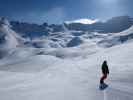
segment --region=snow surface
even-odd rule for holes
[[[18,38],[19,40],[20,38],[20,37],[16,32],[11,29],[11,26],[7,19],[3,18],[0,18],[0,33],[3,34],[4,38],[3,39],[3,43],[1,44],[0,45],[1,48],[4,49],[11,49],[16,48],[19,44]]]
[[[89,55],[88,54],[86,59],[81,58],[75,59],[60,59],[56,57],[48,55],[36,55],[30,56],[22,60],[18,61],[15,62],[15,58],[14,56],[14,61],[13,63],[13,59],[8,59],[9,62],[10,60],[10,64],[7,64],[7,59],[3,59],[0,63],[3,63],[0,67],[0,99],[3,100],[54,100],[52,99],[59,100],[75,100],[73,99],[80,100],[133,100],[133,86],[132,84],[133,80],[132,76],[133,66],[133,58],[132,60],[133,55],[132,51],[133,47],[132,42],[128,42],[130,43],[127,43],[110,48],[106,49],[102,49],[102,50],[96,53]],[[100,91],[98,88],[99,84],[100,72],[100,67],[103,60],[107,59],[109,66],[110,70],[110,74],[108,79],[107,82],[110,86],[104,91]]]
[[[3,46],[11,48],[5,49],[10,53],[0,60],[0,100],[75,100],[133,100],[133,77],[132,79],[133,71],[133,52],[132,54],[133,46],[133,41],[127,41],[123,44],[118,42],[117,37],[123,36],[124,33],[128,35],[132,34],[132,26],[130,29],[120,33],[116,35],[112,33],[108,34],[93,33],[91,34],[80,34],[78,37],[83,41],[78,45],[69,48],[65,46],[68,43],[77,36],[72,35],[73,32],[66,29],[64,29],[64,32],[51,33],[49,37],[43,37],[35,39],[30,42],[34,43],[43,48],[36,48],[32,46],[28,47],[24,46],[17,47],[18,43],[20,45],[19,38],[13,30],[6,24],[1,28],[1,32],[5,34],[8,37],[6,41],[11,41],[7,42]],[[106,90],[102,91],[99,90],[99,82],[101,75],[101,65],[104,60],[107,60],[110,70],[110,74],[106,82],[110,86]],[[108,48],[103,48],[99,46],[99,42],[101,42],[101,45],[105,45],[119,44]],[[54,39],[55,41],[51,41]],[[64,47],[60,47],[63,45]]]

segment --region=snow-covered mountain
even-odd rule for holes
[[[11,50],[16,48],[18,48],[16,47],[20,45],[20,41],[18,41],[22,39],[21,38],[19,35],[20,34],[18,34],[14,31],[11,29],[11,26],[8,20],[2,17],[1,19],[0,17],[0,57],[4,57],[3,56],[8,54]]]
[[[108,33],[114,33],[118,32],[116,33],[123,31],[127,29],[133,25],[133,19],[131,17],[127,16],[120,16],[118,17],[113,17],[113,18],[106,21],[105,22],[97,21],[95,23],[89,24],[85,24],[81,22],[77,23],[77,22],[70,23],[66,23],[66,27],[70,30],[74,30],[85,31],[93,32]]]
[[[97,32],[106,33],[114,33],[118,32],[116,33],[123,31],[127,29],[133,25],[133,18],[132,18],[128,16],[120,16],[118,17],[113,17],[113,18],[108,20],[104,22],[98,21],[97,19],[93,20],[87,19],[82,19],[71,21],[66,21],[64,22],[66,27],[68,27],[66,28],[70,30],[81,31]],[[26,37],[27,37],[27,36],[32,38],[33,37],[45,35],[45,36],[49,35],[50,32],[63,32],[64,30],[64,29],[63,25],[59,24],[54,24],[48,25],[48,23],[45,23],[41,25],[35,24],[33,24],[15,21],[11,21],[10,24],[12,25],[12,29],[17,32]]]
[[[0,77],[0,100],[45,100],[54,100],[52,99],[61,100],[120,100],[133,100],[133,80],[132,76],[133,68],[133,55],[132,51],[133,47],[133,26],[132,19],[126,16],[122,16],[113,18],[104,23],[98,22],[93,24],[70,23],[64,23],[61,25],[48,25],[46,22],[42,25],[33,24],[16,22],[10,22],[4,18],[0,18]],[[99,90],[99,80],[101,76],[101,65],[104,60],[107,60],[109,66],[110,74],[108,80],[106,81],[109,86],[106,90],[102,91]],[[70,26],[74,24],[74,28]],[[99,31],[102,29],[104,31]]]
[[[0,30],[1,34],[0,35],[1,57],[4,57],[4,54],[8,54],[9,53],[10,55],[14,54],[14,50],[18,50],[17,52],[21,51],[23,51],[19,49],[26,48],[24,49],[31,52],[31,48],[36,49],[40,49],[35,53],[40,54],[51,55],[62,58],[69,57],[85,56],[86,54],[82,52],[87,52],[88,50],[94,52],[99,51],[100,48],[105,47],[109,47],[124,43],[128,41],[132,40],[133,27],[132,26],[132,18],[131,18],[127,16],[119,16],[121,17],[117,17],[113,18],[102,24],[109,25],[112,29],[113,30],[117,29],[111,26],[116,26],[115,24],[117,23],[117,25],[121,22],[120,27],[117,26],[118,30],[125,29],[125,30],[115,33],[114,32],[106,33],[104,32],[102,33],[96,30],[95,31],[85,30],[87,31],[81,29],[81,30],[72,29],[72,30],[67,26],[73,24],[77,25],[82,23],[64,23],[61,25],[47,25],[49,24],[45,23],[42,25],[24,23],[16,22],[10,22],[6,19],[5,18],[1,18],[0,23]],[[94,22],[96,23],[88,24],[84,24],[85,25],[92,25],[100,23],[101,22]],[[69,50],[69,48],[73,48],[73,51]],[[85,28],[87,26],[82,26],[83,24],[81,25],[81,26]],[[123,28],[120,28],[122,23]],[[86,48],[87,49],[82,49],[82,48]],[[6,50],[6,53],[2,53],[5,52]],[[108,26],[104,27],[107,28],[107,27]]]
[[[12,30],[11,30],[10,26],[11,28],[10,24],[7,19],[3,18],[0,18],[0,34],[1,32],[0,36],[1,34],[0,38],[1,37],[0,41],[1,39],[1,45],[0,43],[1,48],[4,48],[2,49],[7,48],[14,48],[18,45],[19,45],[17,38],[17,34]]]

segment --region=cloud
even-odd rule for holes
[[[69,24],[70,23],[77,23],[88,24],[92,24],[98,22],[100,20],[96,19],[92,20],[93,19],[80,19],[72,21],[67,21],[65,22]]]

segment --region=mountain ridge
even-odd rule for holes
[[[88,50],[94,52],[90,52],[92,53],[96,52],[101,48],[107,48],[124,43],[129,41],[133,39],[133,30],[132,19],[127,16],[122,17],[113,18],[107,22],[110,26],[115,25],[115,23],[125,23],[121,25],[120,24],[119,30],[124,29],[124,30],[120,32],[116,32],[113,30],[115,32],[104,32],[102,33],[96,30],[97,31],[83,30],[73,30],[69,29],[66,23],[64,23],[61,25],[47,25],[49,24],[45,23],[42,25],[14,22],[8,22],[8,20],[4,19],[5,20],[0,20],[0,34],[0,42],[1,40],[0,46],[4,46],[4,47],[8,48],[3,50],[8,52],[5,53],[1,52],[1,54],[11,54],[11,56],[13,52],[18,49],[17,53],[18,52],[22,50],[19,49],[25,48],[29,49],[27,51],[31,48],[33,49],[37,49],[38,52],[35,53],[39,54],[50,55],[55,56],[60,58],[75,57],[80,56],[81,53],[84,57]],[[101,22],[96,22],[98,23],[90,24],[92,25],[101,24]],[[4,40],[7,44],[1,44]],[[73,48],[73,50],[69,50],[69,48]],[[122,29],[121,26],[125,26]],[[9,51],[12,51],[12,52],[9,53]],[[83,50],[85,53],[82,53]],[[128,26],[125,25],[129,24],[128,25]],[[6,42],[9,41],[11,42]],[[85,48],[84,50],[82,49]],[[44,50],[39,50],[42,49]]]
[[[126,29],[127,29],[133,25],[133,18],[132,18],[129,16],[119,16],[117,17],[113,17],[113,18],[106,21],[105,22],[99,21],[96,22],[91,24],[76,23],[69,23],[69,24],[64,22],[65,26],[70,30],[83,31],[95,32],[106,33],[113,33],[120,32]],[[42,25],[26,23],[26,22],[11,21],[12,29],[19,33],[25,33],[30,34],[32,32],[39,33],[39,32],[44,34],[47,35],[48,35],[49,31],[52,30],[52,32],[60,32],[64,31],[63,26],[60,24],[52,24],[48,25],[48,23],[43,23]]]

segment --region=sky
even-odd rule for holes
[[[50,24],[56,24],[61,23],[64,21],[69,21],[86,18],[91,19],[106,20],[112,17],[119,16],[127,15],[129,16],[133,16],[132,10],[133,8],[133,0],[0,0],[0,16],[5,17],[6,17],[11,20],[16,20],[24,22],[37,23],[41,24],[45,22],[47,22]]]

